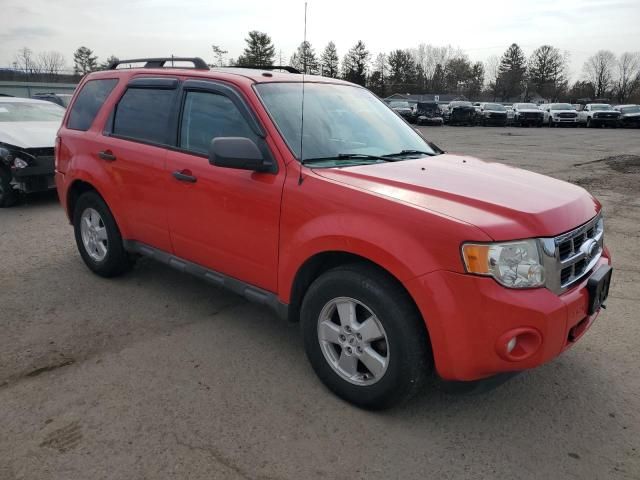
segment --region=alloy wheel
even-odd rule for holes
[[[108,239],[106,227],[102,218],[98,212],[92,208],[88,208],[83,211],[81,218],[81,237],[85,250],[92,260],[99,262],[103,261],[107,255],[108,251]]]
[[[333,370],[341,377],[351,383],[360,386],[372,385],[380,380],[386,372],[390,359],[389,344],[386,333],[381,323],[372,310],[360,301],[347,297],[338,297],[327,302],[319,315],[317,328],[318,338],[324,357]]]

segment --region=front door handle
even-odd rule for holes
[[[98,152],[99,159],[100,158],[106,161],[115,161],[116,157],[111,150],[105,150]]]
[[[198,182],[196,177],[192,175],[190,170],[182,170],[180,171],[175,171],[172,173],[173,177],[180,181],[190,183],[194,183]]]

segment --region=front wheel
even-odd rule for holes
[[[4,169],[0,167],[0,208],[13,206],[17,202],[18,198],[17,192],[13,188],[11,184],[11,175]]]
[[[340,397],[363,408],[378,409],[387,408],[410,398],[422,387],[432,370],[432,364],[429,340],[423,320],[409,296],[391,277],[373,267],[355,264],[336,268],[324,273],[311,285],[304,298],[301,311],[301,325],[306,353],[314,370],[327,387]]]
[[[586,128],[592,128],[592,123],[591,118],[587,118],[586,124]]]
[[[113,216],[104,200],[96,192],[86,192],[79,197],[75,206],[73,220],[75,237],[78,250],[86,265],[95,273],[104,277],[112,277],[123,273],[131,268],[133,261],[129,254],[125,251],[121,235]]]

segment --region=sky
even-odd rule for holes
[[[422,43],[438,46],[449,45],[463,49],[473,61],[483,60],[492,55],[500,56],[511,43],[517,42],[528,55],[541,44],[550,44],[570,53],[570,75],[573,80],[580,78],[584,61],[599,49],[608,49],[618,55],[625,51],[640,51],[640,0],[436,0],[392,1],[308,0],[307,37],[318,54],[331,39],[336,43],[340,57],[358,40],[363,40],[372,55],[400,48],[412,48]],[[18,49],[26,46],[35,52],[55,50],[63,53],[68,67],[72,66],[74,51],[80,46],[88,46],[102,60],[113,54],[120,58],[164,56],[200,56],[213,64],[212,44],[218,45],[235,57],[242,53],[248,30],[259,30],[269,33],[285,65],[304,35],[304,0],[267,1],[263,0],[76,0],[0,0],[3,28],[0,32],[0,67],[11,66]]]

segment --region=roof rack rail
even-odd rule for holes
[[[247,69],[270,70],[283,70],[289,73],[299,74],[303,73],[296,68],[291,66],[275,65],[266,66],[248,65],[234,65],[229,68],[243,68]]]
[[[158,58],[148,58],[134,59],[118,60],[111,63],[108,68],[110,70],[115,70],[120,65],[131,63],[144,63],[144,68],[173,68],[171,67],[165,67],[165,64],[175,62],[190,62],[194,64],[193,68],[200,70],[209,70],[209,67],[203,59],[199,57],[160,57]],[[178,68],[184,68],[183,66]]]

